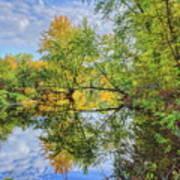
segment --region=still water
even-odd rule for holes
[[[42,134],[41,130],[34,130],[33,128],[29,128],[23,131],[21,128],[15,128],[12,133],[8,138],[8,139],[0,144],[0,180],[3,180],[7,178],[12,178],[15,180],[62,180],[66,179],[71,180],[101,180],[110,175],[111,168],[108,163],[104,163],[96,167],[91,167],[88,174],[84,174],[80,168],[74,167],[72,171],[66,175],[56,174],[54,169],[51,166],[49,161],[44,153],[40,142],[38,136]]]

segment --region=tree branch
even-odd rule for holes
[[[66,94],[67,92],[61,90],[57,91],[59,90],[55,90],[52,88],[58,88],[66,90],[66,89],[69,90],[75,91],[78,90],[92,90],[107,91],[116,92],[121,94],[125,96],[129,96],[130,95],[123,90],[118,88],[105,88],[101,87],[89,86],[79,87],[75,88],[67,87],[56,87],[51,86],[49,87],[45,87],[37,88],[37,90],[41,91],[42,88],[42,92],[44,90],[48,90],[48,91],[53,93],[60,94],[58,93]],[[22,87],[21,90],[22,92]]]

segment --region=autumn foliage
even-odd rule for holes
[[[114,179],[177,180],[179,176],[178,158],[179,154],[179,104],[179,39],[180,33],[178,29],[180,24],[178,20],[179,14],[179,4],[177,0],[172,1],[166,0],[115,1],[111,0],[105,1],[101,0],[97,7],[107,16],[111,15],[116,18],[114,33],[101,35],[96,33],[93,29],[89,27],[86,19],[78,26],[73,25],[69,18],[64,16],[58,16],[53,19],[48,30],[43,34],[39,51],[43,54],[40,60],[34,61],[32,57],[25,54],[14,56],[8,56],[0,60],[0,102],[2,127],[0,129],[0,137],[5,138],[15,126],[28,126],[33,123],[38,128],[42,128],[46,133],[40,138],[45,151],[57,173],[68,173],[74,165],[80,165],[86,171],[90,165],[98,164],[103,158],[113,155],[114,165],[113,175]],[[119,13],[118,8],[124,8],[124,13]],[[14,119],[14,124],[7,119]]]

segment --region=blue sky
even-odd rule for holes
[[[39,56],[36,52],[38,48],[40,41],[41,33],[47,29],[51,20],[52,20],[55,15],[66,15],[71,19],[74,24],[77,24],[81,22],[83,17],[88,17],[89,22],[92,26],[96,24],[99,28],[98,30],[100,33],[109,32],[112,27],[110,23],[106,21],[102,22],[101,14],[93,14],[93,4],[82,3],[82,0],[0,0],[0,45],[0,57],[2,57],[6,54],[14,54],[22,52],[34,54],[37,58]]]

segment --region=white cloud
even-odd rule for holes
[[[28,26],[29,24],[29,20],[28,19],[24,19],[19,21],[19,25],[20,31],[24,31]]]
[[[91,25],[97,24],[101,33],[109,31],[112,29],[112,24],[106,21],[102,22],[100,15],[94,15],[93,10],[93,6],[91,5],[83,4],[77,1],[71,1],[64,3],[53,5],[50,0],[15,0],[11,1],[1,0],[0,3],[0,46],[1,51],[9,51],[13,50],[21,52],[25,51],[34,52],[38,49],[39,41],[41,32],[45,31],[48,27],[50,22],[55,15],[64,15],[69,17],[75,24],[79,24],[82,20],[85,15],[87,17]]]
[[[44,0],[38,0],[38,3],[43,6],[45,5],[44,2]]]

